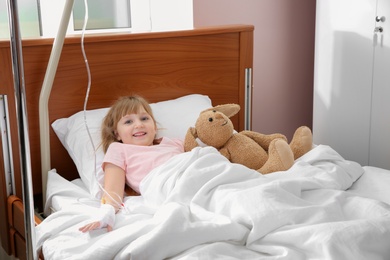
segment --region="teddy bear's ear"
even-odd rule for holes
[[[240,109],[240,106],[237,104],[222,104],[224,105],[219,105],[214,107],[203,111],[203,112],[207,111],[211,111],[214,110],[222,113],[228,117],[230,118],[231,117],[238,113]]]

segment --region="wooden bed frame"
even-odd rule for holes
[[[150,102],[154,102],[176,98],[184,95],[197,93],[207,95],[211,98],[213,105],[228,103],[239,103],[242,108],[239,114],[232,119],[236,130],[244,130],[246,112],[242,109],[247,107],[246,92],[252,92],[250,84],[248,90],[248,76],[251,83],[251,75],[245,72],[252,68],[253,58],[253,35],[254,27],[249,25],[232,25],[179,31],[163,32],[125,33],[86,35],[84,42],[85,49],[92,76],[92,83],[87,109],[92,109],[110,106],[114,100],[123,95],[140,94]],[[23,49],[24,69],[28,116],[33,186],[36,208],[42,211],[42,184],[40,156],[39,118],[38,101],[52,46],[54,39],[23,39]],[[87,74],[84,60],[81,51],[80,36],[68,36],[65,41],[49,101],[49,122],[52,123],[55,119],[67,117],[83,109],[87,86]],[[14,196],[22,198],[17,128],[15,117],[15,102],[9,41],[0,41],[0,95],[8,96],[10,128],[15,185]],[[13,226],[15,218],[21,218],[23,212],[11,211],[4,207],[7,203],[7,198],[2,196],[0,204],[1,234],[2,245],[6,252],[23,259],[23,243],[16,246],[15,231],[23,242],[24,230]],[[70,181],[78,177],[75,165],[52,130],[50,130],[50,142],[51,166]],[[4,173],[0,177],[3,195],[5,188]],[[4,171],[3,166],[0,173]]]

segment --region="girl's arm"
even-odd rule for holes
[[[125,184],[125,173],[123,169],[115,165],[110,163],[106,163],[104,169],[105,174],[104,177],[104,189],[102,199],[103,204],[107,204],[113,206],[116,212],[119,210],[122,204],[123,200]],[[78,229],[83,232],[87,232],[91,230],[97,229],[101,227],[101,220],[95,221],[88,224]],[[112,226],[108,225],[107,227],[108,231],[112,231]]]
[[[123,201],[125,186],[125,173],[123,169],[111,163],[106,163],[104,169],[105,174],[104,177],[104,189],[102,199],[102,203],[112,205],[115,209],[116,213],[119,209]]]

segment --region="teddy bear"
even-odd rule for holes
[[[258,171],[262,174],[266,174],[278,171],[284,171],[289,169],[297,158],[308,152],[312,147],[312,131],[306,126],[301,126],[296,130],[290,143],[288,143],[285,135],[278,133],[268,134],[268,135],[246,130],[236,133],[233,124],[229,118],[233,116],[240,110],[240,106],[236,104],[224,104],[207,109],[201,112],[195,124],[195,127],[190,127],[187,131],[184,142],[184,147],[185,151],[189,151],[198,146],[197,139],[206,145],[214,147],[231,162],[241,164]]]

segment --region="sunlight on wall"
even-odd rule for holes
[[[342,58],[345,54],[340,52],[343,48],[345,50],[356,47],[350,44],[348,35],[354,35],[355,39],[361,37],[371,41],[373,36],[373,30],[375,26],[375,1],[359,0],[348,0],[338,1],[335,0],[331,1],[317,1],[317,10],[322,10],[317,13],[316,20],[322,23],[316,23],[316,45],[315,60],[321,60],[321,63],[317,63],[315,69],[315,85],[320,86],[315,89],[315,94],[321,101],[325,107],[329,108],[332,104],[332,98],[336,98],[340,96],[343,86],[334,83],[341,81],[336,79],[344,77],[341,71],[345,71],[344,62]],[[354,8],[354,12],[348,12],[349,8]],[[335,37],[342,35],[346,37]]]

